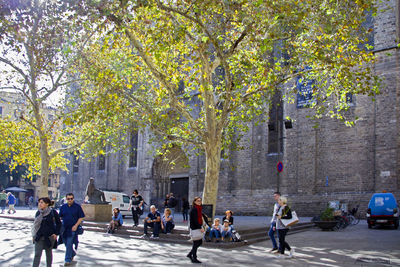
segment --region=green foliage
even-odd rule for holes
[[[361,28],[367,12],[376,12],[372,1],[327,1],[323,0],[257,1],[222,1],[147,1],[138,3],[134,1],[110,1],[94,7],[108,22],[99,36],[98,42],[87,47],[85,54],[74,68],[84,79],[80,100],[87,103],[93,114],[98,113],[104,118],[117,117],[124,126],[128,120],[139,126],[149,126],[154,133],[162,135],[163,141],[198,146],[216,145],[216,139],[224,139],[223,147],[231,149],[242,132],[248,130],[249,122],[255,119],[265,119],[266,107],[277,90],[281,90],[290,100],[298,91],[293,81],[298,76],[315,81],[314,93],[315,103],[312,107],[316,118],[328,116],[343,120],[348,125],[353,125],[353,121],[345,117],[349,105],[346,100],[347,93],[373,95],[378,93],[379,80],[372,72],[374,56],[370,50],[365,50],[362,44],[366,43],[369,30]]]
[[[333,209],[329,207],[328,207],[321,213],[320,217],[322,221],[332,221],[334,220],[334,216],[333,215],[334,209]]]
[[[12,171],[19,166],[26,166],[26,177],[30,179],[35,175],[40,174],[41,160],[40,156],[39,141],[38,135],[30,125],[22,121],[12,121],[7,118],[0,118],[0,162],[7,162],[10,170]],[[68,162],[63,156],[63,154],[59,154],[51,159],[49,167],[51,171],[55,171],[56,168],[60,168],[66,170],[65,167]]]

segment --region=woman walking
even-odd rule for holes
[[[41,256],[44,249],[46,253],[46,259],[47,267],[52,267],[52,250],[59,234],[61,226],[61,222],[58,214],[55,210],[51,208],[52,202],[48,197],[44,197],[39,199],[38,204],[38,210],[36,213],[34,223],[32,227],[32,233],[33,241],[35,245],[35,253],[32,267],[36,267],[40,265]]]
[[[195,197],[193,201],[191,210],[190,211],[190,230],[192,231],[196,230],[199,231],[204,234],[204,230],[202,227],[203,223],[202,204],[202,199],[199,197]],[[191,259],[192,263],[201,263],[197,258],[197,249],[201,246],[202,242],[202,238],[198,239],[200,240],[193,240],[193,245],[191,250],[187,256],[187,257]]]
[[[282,222],[282,219],[290,219],[292,218],[292,214],[291,210],[287,204],[287,198],[282,196],[279,197],[278,203],[280,207],[276,215],[277,217],[277,221],[276,228],[278,231],[279,245],[279,249],[280,255],[277,256],[279,257],[283,257],[284,255],[285,248],[290,251],[289,252],[289,257],[293,257],[294,251],[285,240],[286,235],[289,230],[289,228],[285,226]]]

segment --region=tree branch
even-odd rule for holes
[[[18,72],[22,77],[23,75],[23,77],[27,84],[28,82],[29,84],[29,81],[28,76],[24,73],[22,69],[21,69],[15,65],[10,61],[2,57],[0,57],[0,61],[8,65]]]
[[[199,136],[204,136],[204,134],[200,127],[198,127],[196,122],[187,110],[184,104],[177,100],[175,86],[170,84],[167,80],[166,76],[158,70],[154,63],[152,58],[146,54],[142,45],[133,33],[127,28],[122,25],[123,21],[119,18],[112,14],[108,15],[109,19],[115,23],[120,29],[123,29],[127,37],[129,38],[131,46],[136,49],[139,55],[147,66],[153,75],[167,90],[169,98],[170,105],[177,109],[188,121],[194,131],[196,131]],[[100,9],[101,12],[105,12],[104,11]]]
[[[25,119],[25,117],[21,114],[19,118],[27,123],[36,130],[39,131],[39,130],[36,125],[29,121],[30,120]]]

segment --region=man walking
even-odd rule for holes
[[[280,192],[275,192],[273,196],[275,201],[274,207],[273,209],[273,213],[271,221],[270,229],[268,233],[268,234],[272,242],[273,247],[270,251],[270,252],[277,253],[279,252],[277,243],[274,235],[276,231],[277,235],[278,233],[276,230],[276,219],[277,219],[276,215],[279,210],[280,206],[279,207],[278,201],[281,195]]]
[[[14,207],[16,203],[16,199],[14,195],[10,192],[8,192],[7,197],[7,203],[9,207],[8,213],[10,214],[12,210],[14,215],[16,212],[15,207]]]
[[[74,202],[74,197],[73,193],[68,193],[66,196],[67,203],[61,206],[60,211],[60,216],[62,219],[64,229],[62,234],[62,238],[64,243],[66,247],[65,260],[64,266],[68,266],[72,265],[72,261],[76,253],[73,248],[73,244],[75,244],[75,248],[77,248],[78,240],[77,231],[76,233],[78,227],[82,222],[85,215],[80,205]]]
[[[0,193],[0,205],[2,210],[1,213],[2,214],[4,213],[6,205],[7,195],[5,190],[2,190]]]

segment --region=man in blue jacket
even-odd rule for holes
[[[14,195],[10,192],[7,195],[7,203],[9,207],[8,213],[10,214],[12,210],[15,215],[16,212],[15,207],[14,207],[16,203],[16,199]]]
[[[85,215],[80,205],[74,202],[74,197],[73,193],[68,193],[66,196],[67,203],[61,206],[60,211],[60,217],[62,218],[63,226],[63,231],[62,238],[64,243],[66,247],[65,261],[64,266],[72,265],[72,260],[76,254],[73,248],[73,244],[75,244],[75,248],[77,248],[78,239],[77,232],[78,227],[82,222]]]

